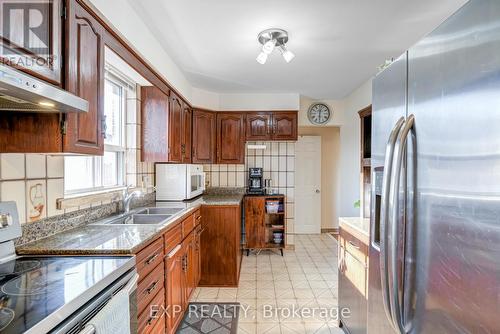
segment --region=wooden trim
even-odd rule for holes
[[[321,233],[328,233],[339,234],[339,228],[337,227],[335,228],[321,228]]]
[[[372,106],[371,104],[366,107],[358,111],[358,114],[360,118],[365,117],[371,114],[372,112]]]
[[[152,84],[156,86],[166,94],[170,96],[170,91],[174,92],[187,104],[191,107],[186,98],[179,92],[162,76],[154,69],[152,65],[143,58],[136,49],[132,47],[125,37],[120,34],[96,7],[87,0],[77,0],[81,5],[87,11],[104,27],[105,33],[105,44],[141,75]]]

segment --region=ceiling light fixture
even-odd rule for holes
[[[287,49],[285,45],[282,45],[279,49],[285,61],[288,63],[292,60],[295,56],[292,52]]]
[[[285,30],[272,28],[262,31],[258,36],[258,40],[262,45],[262,50],[256,58],[257,62],[261,64],[265,64],[269,55],[272,53],[275,48],[278,48],[284,59],[288,64],[295,56],[292,52],[287,49],[286,44],[288,41],[288,34]]]

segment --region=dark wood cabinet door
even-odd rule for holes
[[[183,129],[182,140],[183,140],[181,145],[182,153],[182,163],[191,163],[192,161],[192,110],[189,106],[184,103],[183,112],[183,120],[182,131]]]
[[[273,112],[273,140],[297,140],[297,126],[298,116],[297,112]]]
[[[216,117],[214,112],[199,110],[195,109],[193,112],[193,123],[192,127],[193,131],[192,140],[192,162],[200,164],[210,164],[216,162],[215,156],[216,150]]]
[[[195,289],[198,285],[200,280],[201,274],[201,247],[200,243],[202,230],[201,226],[195,230],[195,257],[194,261],[195,271],[195,284],[194,282]]]
[[[196,271],[195,264],[195,248],[194,231],[185,239],[186,254],[185,255],[186,259],[185,263],[186,263],[185,267],[186,295],[185,293],[186,298],[186,302],[188,301],[195,288],[195,269]]]
[[[245,140],[245,130],[244,125],[245,115],[242,113],[232,112],[234,113],[217,113],[217,163],[226,164],[244,164]]]
[[[203,219],[203,224],[205,229],[201,236],[201,276],[199,286],[219,286],[234,287],[238,285],[241,259],[241,207],[239,206],[203,206],[201,211]]]
[[[171,93],[170,100],[169,114],[168,137],[168,162],[182,162],[182,138],[183,132],[182,128],[183,122],[183,102],[173,93]]]
[[[173,250],[174,254],[170,256],[167,255],[165,262],[166,264],[165,273],[166,271],[165,288],[166,298],[165,302],[167,310],[167,333],[175,333],[175,331],[182,318],[184,308],[185,300],[184,294],[185,290],[183,263],[184,248],[180,247]]]
[[[252,112],[246,114],[246,140],[267,140],[271,139],[272,135],[271,131],[272,129],[272,113],[266,112]]]
[[[246,248],[259,248],[266,246],[265,232],[266,234],[265,223],[265,197],[258,197],[247,196],[245,199],[245,226]]]
[[[141,112],[142,124],[141,147],[141,160],[152,162],[164,162],[168,161],[168,132],[167,134],[169,103],[168,96],[155,86],[145,86],[141,88]]]
[[[29,74],[59,86],[62,82],[62,42],[63,22],[62,18],[63,8],[63,0],[39,0],[35,1],[1,1],[2,29],[0,33],[0,62],[9,65]]]
[[[66,132],[63,143],[63,151],[67,152],[97,155],[102,155],[104,151],[104,135],[102,129],[102,122],[104,110],[104,42],[103,37],[104,29],[95,19],[74,0],[69,0],[67,10],[66,31],[67,35],[66,42],[67,57],[66,70],[66,89],[89,102],[89,113],[81,114],[66,114]]]

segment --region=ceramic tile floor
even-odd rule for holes
[[[251,254],[243,257],[239,288],[198,288],[194,293],[191,301],[202,302],[240,302],[242,306],[239,319],[238,334],[313,333],[344,333],[338,328],[337,309],[337,288],[338,284],[337,263],[337,243],[331,235],[323,234],[319,235],[295,235],[295,251],[285,251],[283,258],[277,253],[263,251],[259,255]]]

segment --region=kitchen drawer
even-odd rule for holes
[[[193,230],[195,226],[195,217],[193,213],[192,215],[191,215],[182,221],[183,238],[187,237]]]
[[[195,223],[194,222],[195,226],[196,226],[200,224],[202,220],[201,211],[199,208],[193,215],[194,215]]]
[[[368,260],[368,245],[362,242],[349,233],[342,229],[340,229],[340,235],[339,242],[345,249],[349,253],[365,265],[367,264]]]
[[[160,319],[159,319],[154,327],[150,333],[151,334],[165,334],[166,332],[166,317],[163,311]]]
[[[158,291],[162,289],[164,285],[164,266],[161,262],[157,267],[138,283],[137,290],[137,297],[138,313],[140,313],[147,307]]]
[[[145,334],[151,333],[153,329],[163,316],[164,319],[164,302],[165,294],[164,289],[161,289],[156,295],[148,306],[139,314],[138,319],[138,333]]]
[[[366,278],[367,271],[363,265],[342,247],[339,248],[339,276],[338,299],[339,309],[350,309],[350,314],[345,317],[340,316],[344,327],[344,332],[352,334],[366,334],[367,318]]]
[[[181,243],[183,238],[182,231],[182,223],[177,223],[176,225],[164,234],[164,246],[165,254],[167,254],[179,244]]]
[[[139,280],[143,279],[155,268],[161,263],[163,262],[163,241],[160,237],[142,250],[136,255],[136,263],[137,271],[139,274]]]

